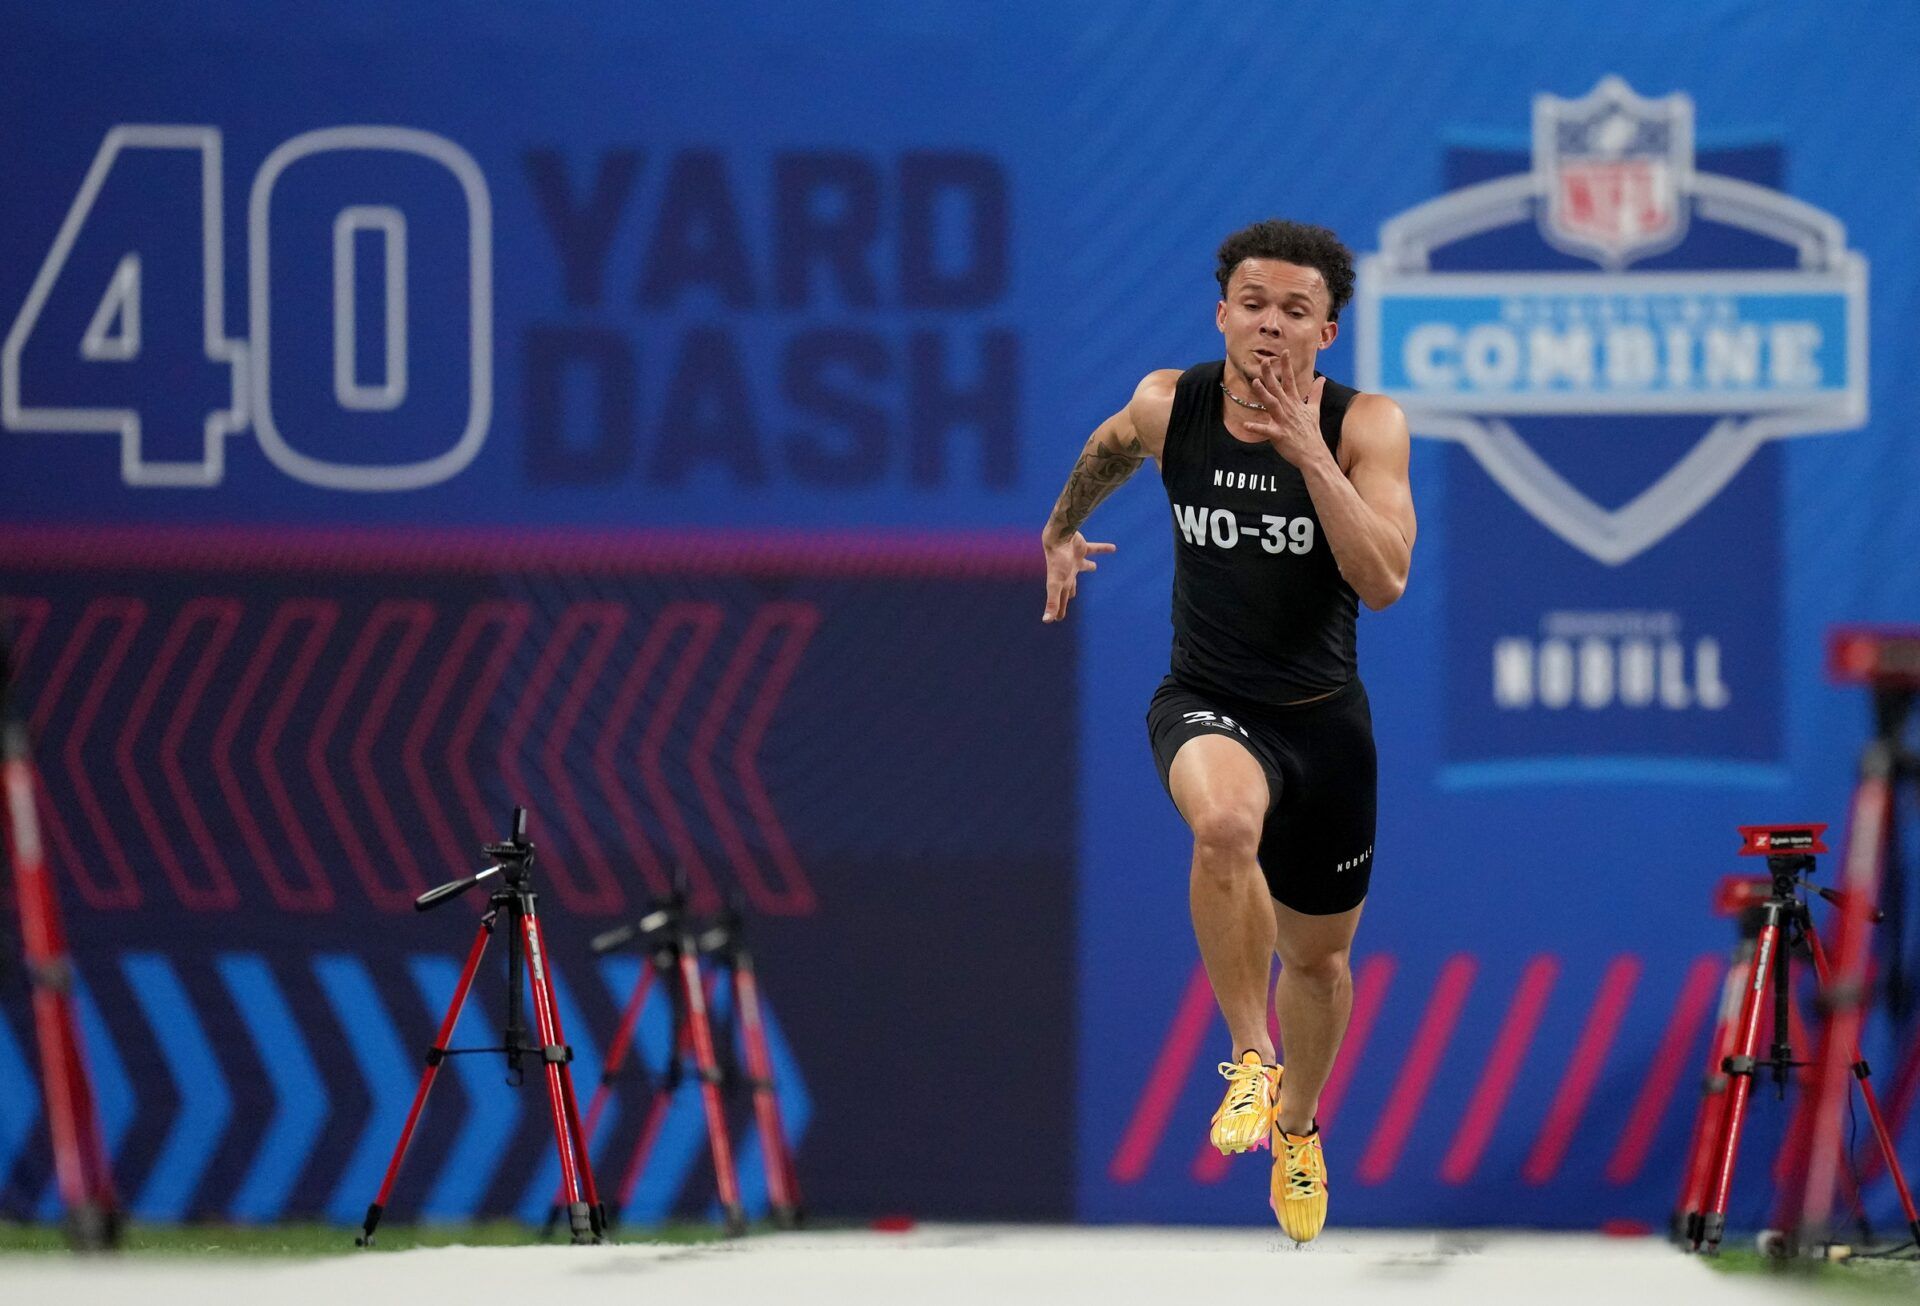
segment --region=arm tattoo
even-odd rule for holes
[[[1052,511],[1048,524],[1048,537],[1057,540],[1065,539],[1080,529],[1095,508],[1137,470],[1146,457],[1144,443],[1137,435],[1120,450],[1109,449],[1096,433],[1088,441]]]

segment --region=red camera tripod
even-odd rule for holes
[[[1826,825],[1742,827],[1742,855],[1767,857],[1767,880],[1733,880],[1721,887],[1720,908],[1743,917],[1743,936],[1731,964],[1705,1092],[1695,1127],[1676,1224],[1687,1247],[1716,1255],[1723,1238],[1732,1179],[1755,1075],[1769,1065],[1776,1089],[1783,1097],[1794,1068],[1813,1067],[1820,1071],[1786,1141],[1790,1166],[1776,1227],[1783,1233],[1779,1250],[1788,1254],[1825,1243],[1843,1133],[1839,1115],[1849,1074],[1858,1082],[1882,1155],[1898,1191],[1911,1231],[1920,1240],[1920,1222],[1857,1043],[1865,986],[1850,993],[1836,981],[1800,890],[1815,869],[1815,855],[1828,851],[1822,838]],[[1827,1016],[1819,1055],[1811,1062],[1794,1061],[1791,1044],[1792,985],[1789,960],[1802,948],[1812,961]],[[1862,953],[1864,929],[1878,914],[1851,884],[1845,890],[1814,890],[1840,910],[1843,946],[1848,944],[1847,921],[1858,920],[1861,927],[1850,946]],[[1767,1059],[1758,1058],[1762,1013],[1770,992],[1773,1009],[1773,1042]],[[1840,1074],[1834,1101],[1826,1097],[1827,1071],[1837,1056]],[[1823,1175],[1815,1166],[1824,1153],[1830,1157]],[[1794,1186],[1804,1179],[1804,1197]]]
[[[755,968],[743,938],[739,907],[733,903],[705,929],[697,932],[688,915],[684,882],[676,871],[671,895],[654,903],[638,920],[596,936],[590,947],[603,954],[638,942],[648,957],[625,1006],[587,1116],[590,1136],[611,1088],[633,1052],[634,1036],[651,987],[657,982],[665,987],[673,1014],[666,1065],[657,1078],[635,1057],[648,1089],[649,1108],[620,1186],[618,1210],[630,1204],[689,1059],[699,1082],[724,1226],[730,1237],[747,1231],[723,1095],[727,1089],[745,1087],[750,1093],[764,1156],[770,1212],[777,1226],[793,1229],[802,1219],[798,1180],[782,1121]],[[734,1026],[747,1063],[744,1077],[725,1056],[732,1032],[715,1028],[701,956],[712,957],[731,982]]]
[[[121,1217],[72,1001],[73,974],[54,885],[45,857],[36,808],[38,786],[25,723],[14,716],[9,696],[10,666],[4,639],[0,637],[0,776],[10,830],[16,901],[22,927],[22,938],[58,1192],[65,1208],[69,1240],[76,1250],[101,1250],[118,1245]]]
[[[462,894],[497,873],[503,881],[489,896],[490,908],[480,922],[446,1015],[426,1056],[426,1067],[378,1195],[368,1209],[357,1245],[370,1246],[440,1066],[448,1055],[504,1052],[514,1083],[519,1083],[524,1055],[540,1057],[560,1165],[562,1197],[574,1243],[598,1243],[605,1229],[605,1214],[597,1193],[570,1073],[572,1050],[566,1043],[548,972],[547,954],[538,924],[530,875],[535,849],[526,839],[526,810],[513,808],[511,839],[483,846],[483,851],[495,864],[478,874],[434,888],[416,899],[416,910],[427,911]],[[507,1019],[503,1046],[482,1048],[447,1047],[501,910],[508,911],[507,962]],[[532,998],[537,1042],[528,1043],[521,1013],[522,970]]]

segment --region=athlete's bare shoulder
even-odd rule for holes
[[[1182,372],[1177,369],[1159,369],[1149,373],[1140,381],[1127,405],[1115,418],[1122,435],[1138,439],[1140,451],[1159,460],[1164,446],[1177,384]]]
[[[1388,396],[1361,392],[1352,399],[1343,422],[1340,452],[1342,470],[1365,503],[1399,529],[1410,550],[1417,528],[1409,478],[1410,460],[1410,436],[1408,420],[1400,406]]]
[[[1385,394],[1355,390],[1349,405],[1348,414],[1350,418],[1357,412],[1370,421],[1390,421],[1398,414],[1403,422],[1404,418],[1397,402]]]
[[[1408,422],[1399,404],[1388,395],[1358,391],[1350,401],[1341,429],[1341,469],[1351,474],[1355,461],[1364,458],[1399,462],[1404,467],[1409,441]]]

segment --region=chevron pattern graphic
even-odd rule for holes
[[[160,536],[143,544],[115,536],[105,545],[35,546],[0,563],[0,613],[8,622],[42,781],[43,828],[81,979],[78,1007],[117,1177],[131,1214],[147,1220],[359,1220],[380,1182],[482,898],[421,918],[410,904],[427,887],[473,873],[512,805],[530,808],[540,907],[579,1083],[590,1086],[631,984],[630,959],[592,957],[584,942],[611,922],[639,914],[684,869],[696,918],[739,901],[769,995],[769,1039],[812,1210],[863,1209],[924,1139],[877,1134],[857,1109],[876,1060],[931,1001],[956,1011],[983,1000],[1008,1013],[1032,1059],[1064,1042],[1064,1016],[1045,995],[1064,987],[1070,959],[1046,943],[1069,928],[1072,849],[1066,790],[1036,780],[1070,772],[1072,644],[1032,632],[1025,573],[990,554],[875,568],[856,549],[809,570],[776,549],[705,558],[635,549],[482,560],[462,545],[243,553]],[[505,1085],[499,1058],[457,1057],[436,1087],[391,1204],[399,1218],[545,1217],[558,1167],[544,1113]],[[21,985],[0,972],[0,1217],[57,1214]],[[996,1166],[990,1149],[917,1183],[924,1210],[1066,1209],[1067,1158],[1036,1136],[1015,1145],[1043,1175]],[[915,974],[974,895],[1021,893],[1035,914],[977,942],[1021,961],[1005,975],[908,987],[853,982],[849,956],[875,975]],[[673,1100],[625,1217],[638,1223],[703,1212],[713,1193],[698,1102]],[[644,1120],[635,1085],[616,1089],[593,1145],[605,1166],[625,1163]],[[457,1043],[499,1043],[503,967],[491,956],[461,1019]],[[982,1127],[1016,1139],[1032,1129],[1021,1082],[982,1086]],[[764,1165],[744,1101],[736,1105],[740,1176],[749,1213],[765,1210]],[[949,1051],[965,1065],[990,1065],[1006,1041],[986,1027],[960,1030]],[[901,767],[896,753],[908,731],[970,743]],[[645,1011],[639,1047],[655,1068],[665,1059],[666,1012]]]
[[[113,1163],[128,1182],[130,1214],[142,1220],[216,1218],[244,1222],[323,1217],[346,1225],[359,1219],[385,1167],[417,1078],[420,1053],[449,997],[459,961],[451,954],[415,954],[399,960],[411,983],[389,984],[383,972],[353,957],[329,953],[294,966],[256,952],[228,952],[180,963],[152,953],[125,953],[109,989],[129,1000],[107,1021],[88,1000],[83,1021]],[[486,1212],[495,1189],[514,1195],[511,1210],[532,1221],[544,1216],[558,1170],[550,1148],[538,1148],[544,1121],[503,1080],[500,1060],[463,1056],[429,1105],[428,1132],[440,1141],[409,1158],[408,1178],[422,1219],[464,1220]],[[0,1018],[0,1193],[12,1194],[21,1210],[46,1218],[58,1212],[41,1147],[44,1127],[24,1030]],[[663,1219],[686,1197],[702,1154],[696,1084],[685,1083],[629,1219],[641,1223]],[[778,1019],[769,1012],[769,1038],[792,1137],[801,1142],[813,1113],[812,1099]],[[152,1129],[133,1137],[134,1087],[127,1068],[158,1052],[170,1102]],[[665,1056],[666,1013],[663,993],[642,1016],[644,1050],[656,1068]],[[752,1213],[766,1210],[764,1171],[755,1142],[744,1149],[740,1173]],[[625,998],[635,962],[610,958],[596,968],[606,1005]],[[477,1003],[469,1003],[458,1030],[460,1046],[483,1046],[500,1038]],[[618,1127],[625,1112],[616,1084],[614,1104],[595,1147],[601,1156],[630,1141]],[[589,1077],[597,1072],[598,1047],[575,1032],[575,1059]],[[562,983],[563,1020],[573,1032],[589,1027]],[[728,996],[721,985],[715,1005],[724,1020]],[[324,1011],[295,1005],[318,994]]]
[[[46,813],[54,850],[85,905],[104,910],[141,908],[154,891],[192,911],[228,911],[243,902],[228,849],[247,854],[277,909],[326,912],[347,895],[396,913],[433,882],[467,869],[472,847],[496,821],[500,788],[545,799],[568,855],[551,886],[569,909],[607,914],[635,904],[618,880],[604,827],[630,849],[646,892],[665,893],[667,858],[687,867],[699,910],[717,908],[724,881],[702,844],[719,846],[728,870],[725,885],[762,914],[806,915],[815,893],[759,772],[758,751],[822,616],[806,601],[771,601],[734,615],[716,601],[671,601],[649,616],[613,601],[569,601],[537,626],[532,602],[484,599],[460,605],[413,599],[370,600],[189,598],[170,611],[145,598],[93,597],[72,610],[35,595],[11,603],[23,616],[19,649],[29,675],[47,663],[32,715],[55,801]],[[161,886],[143,887],[135,863],[157,867]],[[296,790],[317,800],[317,822],[294,799]],[[506,684],[508,668],[532,660],[523,677]],[[430,835],[402,827],[401,808]]]

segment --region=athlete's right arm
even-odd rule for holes
[[[1144,377],[1126,406],[1100,425],[1087,441],[1043,531],[1042,543],[1047,566],[1047,601],[1042,621],[1054,622],[1065,618],[1068,603],[1077,593],[1077,575],[1098,569],[1088,555],[1115,552],[1113,543],[1088,543],[1078,531],[1093,511],[1149,457],[1161,457],[1179,371],[1161,369]]]

